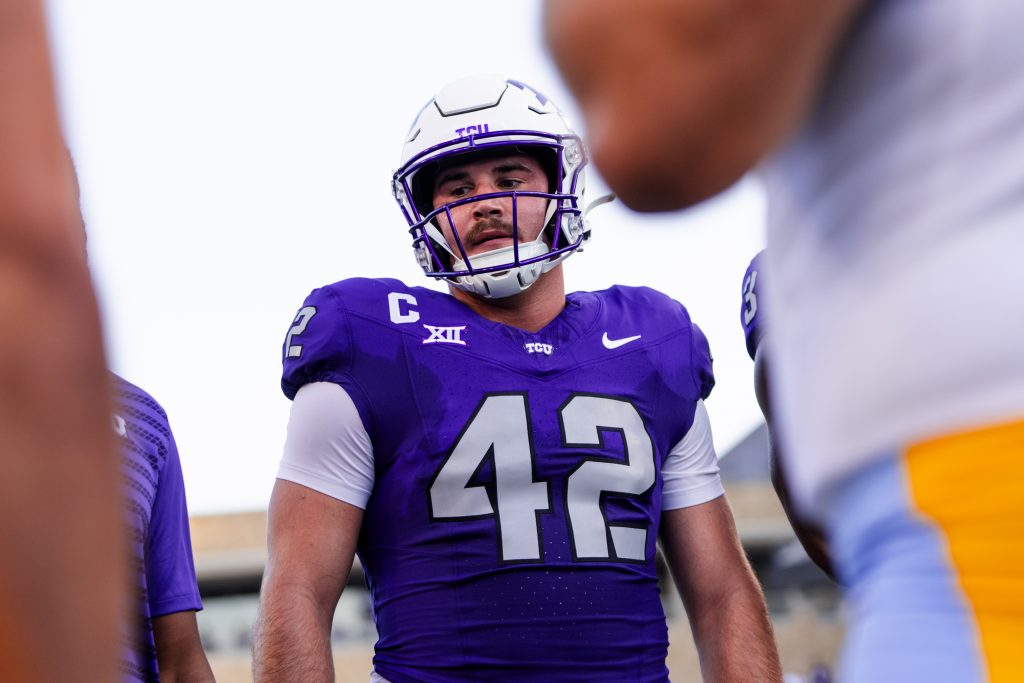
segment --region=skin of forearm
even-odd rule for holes
[[[86,265],[83,232],[75,197],[73,171],[56,123],[41,18],[28,7],[36,3],[0,2],[0,90],[10,95],[0,98],[0,247],[0,449],[0,480],[6,483],[0,496],[0,534],[8,551],[0,568],[0,580],[8,594],[8,609],[17,615],[23,652],[32,652],[41,644],[47,651],[28,655],[38,671],[33,680],[110,681],[116,676],[120,621],[127,588],[117,449],[111,423],[112,401],[96,303]]]
[[[281,683],[294,682],[327,683],[335,681],[330,643],[331,614],[324,612],[312,596],[283,588],[266,588],[254,632],[254,683]]]
[[[741,546],[727,501],[720,497],[709,502],[683,509],[666,511],[663,515],[661,533],[662,547],[675,584],[681,595],[698,651],[704,680],[712,682],[755,681],[759,683],[781,681],[781,671],[771,626],[762,594]]]
[[[99,317],[82,259],[57,247],[33,253],[3,251],[0,261],[0,371],[0,479],[8,483],[0,500],[0,530],[6,547],[18,549],[6,554],[0,573],[26,643],[59,643],[59,652],[48,651],[32,657],[40,668],[55,673],[41,673],[39,680],[111,680],[116,664],[118,623],[125,594],[127,564],[124,560],[117,453],[110,421],[112,403],[99,326]],[[59,535],[43,531],[61,529]]]
[[[772,439],[770,447],[771,469],[771,480],[787,518],[798,540],[811,560],[834,581],[838,580],[834,572],[828,547],[824,534],[819,527],[808,523],[798,514],[792,502],[777,450]]]
[[[180,645],[172,643],[168,647],[172,651],[168,654],[161,644],[157,642],[160,674],[160,683],[215,683],[215,678],[198,638],[193,642],[187,642]],[[166,653],[161,655],[162,649]]]
[[[208,665],[205,660],[201,663],[198,661],[186,664],[167,673],[162,666],[160,672],[160,679],[161,683],[215,683],[215,679]]]
[[[59,126],[42,3],[37,0],[0,0],[0,183],[0,387],[0,534],[5,550],[0,566],[0,582],[7,619],[18,625],[3,650],[8,653],[22,652],[34,671],[18,680],[105,682],[116,678],[120,622],[127,593],[127,569],[116,443],[111,424],[112,400],[96,304],[86,266],[84,240],[71,164]]]
[[[785,513],[798,540],[812,561],[833,580],[837,581],[825,536],[820,528],[806,522],[796,510],[791,498],[776,439],[773,438],[774,424],[769,388],[770,380],[769,363],[763,342],[756,350],[754,379],[755,395],[764,416],[769,433],[769,456],[771,481]]]
[[[184,611],[160,616],[153,619],[152,623],[161,683],[214,683],[215,679],[204,651],[194,611]]]
[[[38,0],[0,0],[0,94],[0,149],[4,150],[0,157],[0,253],[5,254],[29,244],[31,252],[51,254],[56,243],[58,251],[66,247],[85,265],[84,237],[79,217],[73,172],[61,131],[52,82],[52,75],[42,5]]]
[[[773,683],[782,681],[781,667],[775,646],[773,633],[765,604],[752,573],[746,582],[711,605],[697,612],[698,616],[689,618],[698,650],[703,680],[709,683],[733,683],[741,681]]]

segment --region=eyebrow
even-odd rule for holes
[[[512,172],[526,172],[531,174],[535,171],[522,162],[507,162],[493,167],[489,170],[497,175],[501,175]],[[440,187],[446,183],[462,181],[469,177],[469,173],[465,171],[453,171],[449,172],[442,172],[436,182],[436,187]]]

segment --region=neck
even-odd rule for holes
[[[541,329],[557,317],[565,306],[565,288],[561,264],[544,274],[530,287],[518,295],[499,299],[482,297],[455,287],[450,288],[451,294],[479,315],[492,321],[525,330],[532,333]]]

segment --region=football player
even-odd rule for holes
[[[1020,265],[1024,211],[1024,59],[1018,28],[1024,20],[1024,5],[1001,0],[766,2],[547,0],[549,45],[590,121],[596,161],[612,187],[635,209],[670,209],[690,205],[725,188],[759,161],[767,189],[770,343],[774,428],[798,511],[825,528],[836,570],[855,604],[840,680],[1024,681],[1024,563],[1013,560],[1024,553],[1024,359],[1018,339],[1024,316],[1024,269]]]
[[[109,426],[112,402],[105,363],[98,311],[86,265],[83,234],[71,165],[59,126],[42,6],[38,0],[0,0],[0,273],[0,540],[0,680],[36,683],[74,681],[106,683],[116,678],[118,627],[126,594],[124,545],[115,442]]]
[[[121,664],[121,681],[148,683],[163,681],[187,681],[191,683],[212,683],[214,678],[201,643],[195,613],[202,608],[194,567],[182,471],[175,441],[163,408],[145,391],[114,374],[116,406],[113,416],[113,427],[121,446],[125,509],[129,530],[129,542],[133,578],[132,612],[124,631]]]
[[[561,263],[590,239],[583,197],[587,152],[554,103],[522,82],[483,75],[451,83],[426,104],[409,131],[391,188],[411,231],[414,254],[427,275],[449,283],[449,294],[388,279],[349,279],[313,291],[300,308],[285,338],[283,390],[293,403],[284,453],[269,511],[269,554],[256,633],[255,672],[258,681],[332,681],[329,624],[357,552],[367,577],[378,634],[372,680],[392,683],[458,681],[666,681],[667,628],[654,565],[659,538],[688,612],[706,680],[781,680],[780,668],[762,595],[740,547],[723,492],[704,403],[714,383],[707,340],[680,304],[651,289],[623,287],[565,295]]]
[[[769,366],[768,355],[763,344],[767,327],[763,295],[765,251],[761,251],[750,262],[742,281],[740,318],[744,333],[746,349],[754,363],[755,370],[754,381],[755,394],[769,429],[769,452],[771,481],[797,538],[812,561],[832,579],[836,579],[828,552],[826,539],[820,528],[808,522],[795,510],[779,454],[779,444],[771,436],[773,425],[769,389]]]

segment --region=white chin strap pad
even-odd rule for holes
[[[545,261],[538,262],[493,272],[457,277],[453,284],[462,289],[486,298],[504,298],[521,293],[534,283],[545,270]],[[474,268],[483,268],[510,263],[515,260],[514,245],[510,245],[476,255],[471,260]],[[541,256],[550,250],[543,241],[543,235],[539,235],[537,239],[531,242],[519,245],[519,259],[524,260]],[[456,259],[453,265],[453,271],[467,268],[465,261]]]

